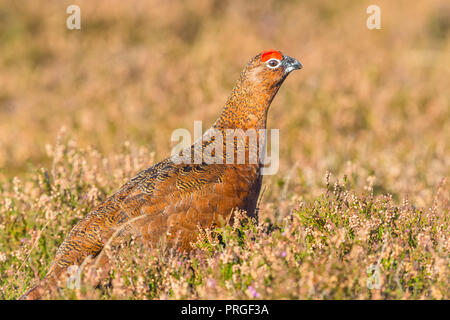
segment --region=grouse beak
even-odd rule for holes
[[[282,64],[284,68],[285,73],[288,74],[293,71],[302,68],[302,64],[297,60],[294,58],[288,56],[284,56],[283,61],[282,59]]]

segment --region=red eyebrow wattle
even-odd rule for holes
[[[274,58],[280,60],[282,60],[282,55],[279,51],[273,50],[266,50],[265,52],[264,50],[261,56],[261,61],[264,62],[268,61],[269,59]]]

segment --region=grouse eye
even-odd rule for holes
[[[266,64],[269,68],[274,69],[278,67],[281,63],[281,61],[277,59],[273,58],[271,59],[266,62]]]

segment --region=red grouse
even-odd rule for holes
[[[223,221],[231,221],[231,216],[236,209],[245,211],[248,217],[256,217],[256,207],[262,181],[262,163],[260,158],[256,161],[250,161],[252,153],[260,154],[260,150],[265,144],[265,135],[261,133],[266,127],[268,109],[278,90],[289,73],[294,70],[303,68],[299,61],[274,50],[267,50],[257,55],[246,65],[230,95],[219,118],[200,140],[176,155],[168,158],[139,173],[114,194],[110,196],[76,224],[59,248],[46,276],[27,292],[21,299],[38,299],[48,288],[69,266],[81,264],[88,256],[97,257],[108,242],[114,245],[118,245],[126,235],[133,234],[152,247],[164,240],[166,246],[185,251],[191,250],[191,242],[195,241],[199,225],[203,228],[212,228],[219,225]],[[235,133],[230,144],[233,148],[232,153],[227,146],[226,138],[230,131]],[[256,144],[250,139],[249,130],[256,134]],[[244,153],[244,161],[239,162],[239,150]],[[196,158],[200,153],[200,160]]]

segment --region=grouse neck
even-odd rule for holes
[[[268,86],[263,83],[255,83],[247,79],[242,75],[233,89],[218,120],[214,123],[213,128],[222,131],[228,129],[239,129],[246,130],[253,129],[257,130],[266,128],[267,114],[271,103],[282,83],[281,81],[275,85]]]

